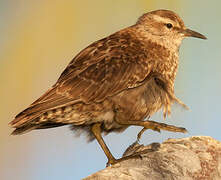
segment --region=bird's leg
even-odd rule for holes
[[[138,133],[137,137],[137,141],[138,143],[142,135],[147,129],[148,128],[144,128]]]
[[[125,160],[132,158],[140,158],[142,157],[138,154],[136,154],[120,158],[121,159],[115,159],[113,155],[111,153],[109,149],[105,143],[101,135],[101,123],[97,123],[92,126],[91,130],[95,137],[98,142],[103,150],[105,154],[108,159],[107,166],[112,165],[114,164],[122,161]]]
[[[93,125],[91,129],[91,130],[94,135],[96,139],[100,145],[105,154],[108,159],[108,163],[111,164],[115,162],[116,160],[111,153],[109,149],[105,143],[101,135],[101,123],[97,123]]]
[[[140,126],[144,127],[139,133],[137,137],[138,142],[140,138],[144,131],[148,129],[152,129],[152,130],[160,132],[160,130],[164,130],[174,132],[180,132],[185,133],[188,131],[185,128],[181,127],[177,127],[172,125],[168,125],[164,123],[161,123],[153,121],[134,121],[128,120],[130,121],[117,121],[119,124],[124,125],[131,125]]]

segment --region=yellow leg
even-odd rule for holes
[[[105,154],[108,159],[108,163],[106,164],[113,164],[116,160],[111,153],[109,149],[105,143],[101,135],[101,127],[100,129],[101,124],[99,123],[97,123],[93,125],[91,130],[95,137],[98,142],[103,150]]]
[[[151,129],[155,131],[165,130],[173,132],[180,132],[185,133],[188,131],[185,128],[181,127],[177,127],[172,125],[168,125],[164,123],[161,123],[153,121],[119,121],[118,123],[122,125],[130,125],[141,126],[147,129]]]
[[[138,143],[140,139],[142,135],[142,134],[148,129],[144,128],[138,133],[137,137],[137,141]]]
[[[177,127],[172,125],[168,125],[164,123],[161,123],[153,121],[132,121],[128,120],[130,121],[118,121],[119,124],[124,125],[129,125],[142,126],[143,128],[139,133],[137,136],[137,140],[139,141],[139,138],[140,140],[142,134],[148,129],[152,129],[152,130],[160,132],[160,130],[164,130],[174,132],[178,132],[185,133],[188,131],[185,128],[181,127]]]
[[[115,159],[111,153],[109,149],[105,143],[101,135],[101,123],[97,123],[93,125],[91,130],[95,137],[98,142],[103,150],[105,154],[108,159],[107,166],[112,165],[118,162],[132,158],[141,158],[141,156],[137,154],[124,157],[119,159]]]

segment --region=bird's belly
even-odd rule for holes
[[[149,117],[159,110],[164,104],[165,98],[166,100],[166,95],[165,91],[160,88],[155,82],[154,80],[150,80],[149,82],[139,87],[127,90],[122,92],[115,97],[113,98],[115,103],[116,113],[115,118],[118,118],[117,121],[126,121],[130,120],[137,121],[141,121],[148,117]]]

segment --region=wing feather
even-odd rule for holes
[[[63,72],[54,86],[22,112],[16,116],[16,118],[10,123],[14,126],[23,124],[27,121],[33,120],[43,113],[53,109],[75,103],[75,102],[90,103],[99,102],[124,90],[138,86],[147,77],[151,70],[143,67],[138,61],[146,61],[146,59],[141,59],[146,56],[141,53],[145,53],[143,45],[133,37],[131,35],[128,31],[120,31],[116,33],[92,44],[82,51],[74,58]],[[143,73],[137,73],[138,71]]]

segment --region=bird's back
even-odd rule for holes
[[[79,53],[70,63],[61,75],[56,84],[29,107],[16,116],[16,117],[11,123],[15,130],[12,134],[20,134],[35,129],[49,128],[69,124],[81,126],[92,124],[99,121],[106,121],[108,125],[112,123],[111,127],[116,125],[114,112],[116,107],[124,109],[125,113],[119,116],[130,117],[134,120],[141,120],[157,111],[163,105],[170,106],[169,100],[165,100],[169,96],[161,93],[164,91],[157,91],[161,87],[153,80],[152,73],[163,79],[163,83],[168,90],[172,89],[171,93],[173,96],[173,85],[177,64],[172,62],[176,56],[165,47],[149,39],[144,40],[141,33],[136,31],[136,26],[132,26],[113,34],[90,45]],[[133,113],[129,116],[125,112],[128,112]],[[144,91],[143,86],[149,87]],[[146,79],[152,80],[148,84]],[[94,107],[100,109],[94,111]]]

